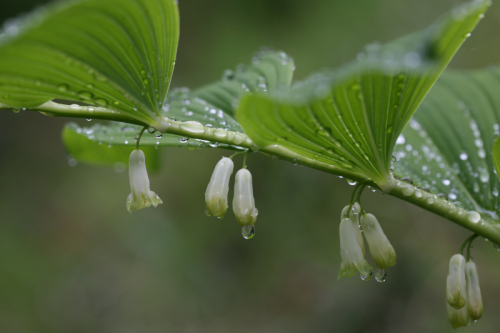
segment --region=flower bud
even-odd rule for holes
[[[348,278],[354,275],[358,270],[363,280],[368,280],[372,277],[373,269],[364,258],[362,250],[356,238],[356,228],[350,218],[342,218],[339,228],[341,257],[342,261],[338,278],[344,277]]]
[[[447,308],[448,318],[451,325],[453,329],[455,329],[461,327],[465,327],[469,325],[470,323],[470,319],[465,306],[460,309],[457,309],[451,306],[447,303]]]
[[[146,168],[144,152],[137,149],[132,151],[129,161],[129,174],[131,190],[131,194],[128,196],[126,206],[128,211],[131,212],[135,210],[148,207],[152,205],[156,208],[158,204],[164,203],[162,201],[156,193],[150,190],[150,184]]]
[[[467,310],[468,314],[472,320],[477,320],[481,318],[483,310],[483,306],[477,270],[475,263],[469,260],[465,265],[466,282],[467,294]]]
[[[253,195],[252,178],[251,173],[246,169],[241,169],[236,173],[235,180],[235,184],[233,204],[233,210],[237,221],[240,225],[245,238],[251,238],[253,235],[253,227],[257,219],[258,211],[255,207],[255,203]]]
[[[224,218],[228,207],[228,201],[227,197],[229,189],[229,183],[230,177],[233,171],[234,164],[231,159],[224,157],[217,163],[205,193],[206,210],[209,213],[220,219]]]
[[[464,257],[460,254],[455,254],[451,259],[449,265],[449,273],[447,279],[446,295],[447,301],[451,306],[457,309],[461,309],[466,303],[466,288],[465,267],[466,261]]]
[[[356,239],[362,251],[364,257],[365,255],[365,251],[364,242],[360,227],[359,226],[359,218],[360,206],[358,202],[356,202],[352,207],[352,208],[348,215],[352,222],[355,227],[355,229]],[[345,218],[350,205],[348,205],[343,208],[341,215],[341,219]]]
[[[360,217],[360,222],[368,244],[370,252],[379,269],[386,269],[396,264],[396,255],[394,249],[387,238],[375,216],[371,214],[366,214]]]

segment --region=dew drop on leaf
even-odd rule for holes
[[[93,95],[89,92],[83,91],[79,93],[79,97],[85,100],[89,100],[92,99]]]
[[[68,90],[69,88],[70,87],[66,84],[62,84],[58,86],[58,90],[62,92],[64,92]]]

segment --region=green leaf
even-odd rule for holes
[[[292,80],[295,67],[293,59],[285,53],[280,51],[261,50],[253,57],[251,65],[240,65],[235,71],[227,70],[224,72],[222,80],[216,82],[205,86],[193,91],[192,96],[200,98],[229,114],[233,115],[234,109],[238,102],[240,97],[248,91],[252,92],[273,93],[282,89],[290,87]]]
[[[231,77],[226,70],[224,79],[208,85],[192,92],[186,88],[177,88],[170,92],[162,110],[162,115],[174,120],[186,122],[196,122],[209,129],[213,129],[214,136],[209,140],[199,140],[173,134],[151,133],[145,132],[140,143],[140,147],[188,147],[192,149],[196,148],[213,147],[237,150],[242,149],[236,144],[241,144],[244,136],[237,137],[234,133],[245,133],[238,122],[231,116],[233,112],[232,105],[236,103],[240,97],[248,91],[255,92],[277,91],[282,87],[289,87],[293,72],[293,60],[283,52],[267,51],[260,51],[253,59],[251,64],[247,66],[240,65],[236,71],[231,71]],[[123,146],[134,145],[137,133],[141,131],[141,126],[129,125],[113,123],[109,125],[97,124],[89,128],[81,128],[72,122],[64,128],[64,133],[71,132],[71,140],[63,140],[69,151],[77,149],[78,153],[72,153],[77,159],[84,154],[83,148],[94,150],[97,143],[101,147],[110,147],[103,150],[97,155],[90,151],[92,158],[79,158],[84,162],[88,160],[97,162],[98,157],[107,160],[106,152],[111,155],[111,161],[116,160],[113,156],[115,149],[121,151]],[[229,130],[236,139],[233,145],[215,142],[219,139],[217,132],[226,135]],[[64,111],[66,115],[73,110],[80,112],[85,111],[85,106],[79,107],[74,105],[66,107]],[[228,87],[235,87],[234,91],[229,95],[225,95],[220,92]],[[53,110],[61,105],[48,105],[46,110]],[[102,115],[95,114],[99,118],[111,117],[107,113]],[[98,108],[93,108],[93,112],[105,112]],[[231,109],[226,113],[225,104]],[[38,107],[37,110],[45,112],[44,108]],[[86,145],[80,143],[85,141]]]
[[[135,149],[135,141],[131,141],[128,145],[123,144],[117,145],[110,143],[105,143],[99,139],[105,130],[101,130],[100,124],[95,125],[89,128],[83,128],[74,123],[68,123],[65,127],[62,133],[62,139],[67,148],[68,152],[79,162],[101,166],[122,167],[128,166],[128,163],[131,152]],[[159,151],[150,146],[142,147],[146,158],[146,164],[149,170],[157,170],[159,167]],[[128,126],[125,130],[134,132],[142,128],[138,126]],[[117,141],[120,132],[117,131]],[[124,128],[121,124],[119,128]]]
[[[0,102],[15,107],[33,107],[56,98],[104,107],[138,123],[152,124],[156,122],[167,93],[174,66],[179,32],[178,8],[174,0],[83,0],[60,3],[45,7],[26,17],[10,23],[5,29],[0,40],[0,84],[2,88]]]
[[[397,161],[394,165],[394,174],[399,177],[410,177],[417,185],[428,188],[434,193],[443,193],[452,201],[469,210],[474,210],[497,219],[500,212],[500,181],[496,173],[494,159],[498,158],[498,143],[494,142],[500,131],[500,68],[465,72],[446,71],[435,85],[420,107],[399,139],[394,152]]]
[[[236,70],[226,70],[223,75],[223,79],[197,89],[191,92],[188,88],[178,88],[170,93],[163,108],[164,116],[182,121],[195,121],[216,128],[243,133],[243,129],[234,118],[234,110],[242,96],[247,93],[272,93],[290,87],[293,75],[294,67],[293,59],[281,51],[261,50],[252,59],[252,63],[248,65],[239,65]]]
[[[237,118],[247,134],[260,147],[278,146],[303,158],[316,161],[318,165],[328,165],[334,167],[337,174],[355,176],[357,180],[371,179],[383,189],[390,181],[390,167],[393,148],[399,135],[427,93],[460,46],[478,22],[489,5],[489,1],[475,1],[455,10],[430,28],[383,46],[375,45],[368,47],[365,53],[359,56],[357,61],[341,70],[317,74],[285,93],[266,95],[259,94],[249,95],[243,98],[237,111]]]

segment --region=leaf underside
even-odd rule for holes
[[[446,71],[439,79],[399,138],[393,154],[398,161],[394,164],[394,174],[399,177],[409,177],[419,186],[429,188],[432,192],[445,194],[448,198],[464,208],[488,214],[493,218],[498,219],[500,204],[500,182],[495,169],[492,152],[495,139],[500,133],[500,68],[465,72]]]

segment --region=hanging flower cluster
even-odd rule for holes
[[[455,328],[468,326],[471,322],[476,321],[481,318],[483,310],[482,298],[481,295],[477,270],[475,263],[470,260],[468,262],[462,254],[455,254],[451,259],[449,265],[449,273],[447,278],[446,293],[448,319],[452,327]]]
[[[376,217],[364,211],[359,202],[364,186],[362,186],[357,198],[353,201],[357,188],[355,189],[351,200],[351,204],[344,207],[341,213],[341,220],[339,228],[341,261],[338,279],[342,277],[349,278],[359,272],[361,279],[367,281],[372,278],[374,270],[365,258],[365,238],[373,260],[376,264],[375,279],[380,282],[385,282],[387,274],[385,270],[396,264],[396,255],[394,249],[382,229]],[[233,156],[245,153],[245,157],[242,168],[236,173],[234,187],[233,210],[237,221],[241,228],[243,237],[248,240],[255,235],[255,225],[258,213],[253,194],[252,175],[246,167],[246,152],[240,152],[228,157],[223,157],[216,165],[205,193],[206,214],[215,216],[220,219],[224,218],[228,209],[228,196],[230,179],[234,169]],[[471,322],[480,319],[483,311],[483,307],[476,264],[470,260],[470,250],[472,242],[477,235],[472,235],[462,246],[460,253],[468,243],[467,259],[461,254],[455,254],[450,261],[446,289],[447,310],[449,322],[453,328],[468,326]],[[143,151],[136,149],[130,154],[129,165],[129,172],[131,192],[127,199],[127,211],[131,211],[151,206],[155,207],[163,202],[157,194],[151,191]]]
[[[235,178],[233,207],[233,211],[237,221],[241,227],[243,238],[248,239],[253,237],[255,233],[255,225],[258,213],[253,195],[252,177],[250,171],[247,171],[245,164],[236,174]],[[228,199],[229,183],[234,167],[233,161],[229,158],[224,157],[217,163],[205,193],[206,211],[207,215],[213,215],[221,219],[225,216],[228,208]]]
[[[376,264],[377,268],[375,275],[376,280],[380,282],[384,282],[386,278],[386,269],[396,264],[396,254],[374,215],[365,213],[357,201],[354,204],[344,207],[341,216],[341,221],[339,229],[341,260],[342,258],[338,280],[342,277],[349,278],[359,271],[361,279],[366,281],[370,280],[373,274],[373,269],[370,264],[366,261],[363,234],[364,234],[372,257]]]

